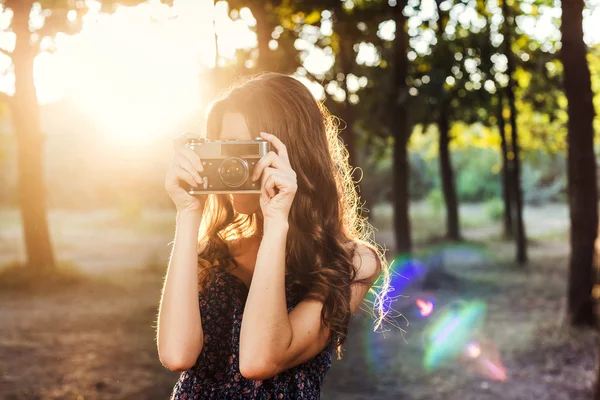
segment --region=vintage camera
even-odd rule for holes
[[[235,193],[260,193],[261,180],[253,181],[250,178],[257,162],[271,150],[270,142],[258,137],[256,139],[243,141],[233,140],[216,140],[212,141],[203,138],[191,139],[186,144],[200,157],[204,170],[200,174],[203,180],[203,184],[197,188],[189,187],[187,192],[193,195],[202,194]]]

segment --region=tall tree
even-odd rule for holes
[[[12,21],[9,28],[16,36],[15,46],[12,52],[5,49],[0,50],[4,54],[11,57],[15,76],[15,92],[13,96],[3,95],[8,103],[17,140],[18,184],[19,201],[22,217],[24,239],[28,265],[33,268],[42,269],[54,269],[55,259],[49,231],[47,216],[46,188],[44,176],[44,136],[40,123],[40,113],[34,79],[34,59],[42,50],[41,45],[46,38],[53,39],[58,32],[73,33],[80,29],[82,16],[87,10],[84,2],[75,2],[66,0],[33,2],[33,0],[3,0],[4,8],[13,11]],[[36,31],[31,30],[30,17],[33,5],[40,3],[41,13],[44,17],[44,25]],[[113,1],[102,1],[102,11],[113,11]],[[125,5],[134,5],[142,2],[134,0],[120,2]]]
[[[356,56],[354,49],[357,22],[343,7],[341,1],[338,1],[334,7],[333,17],[334,21],[333,27],[337,41],[337,48],[335,64],[334,68],[340,71],[342,77],[341,86],[345,94],[342,106],[340,112],[340,117],[345,123],[345,129],[341,134],[349,154],[349,163],[353,168],[358,166],[356,151],[354,127],[355,121],[355,113],[352,105],[350,101],[350,93],[348,89],[348,83],[349,75],[353,72]]]
[[[514,237],[512,203],[510,178],[512,173],[510,169],[512,164],[509,159],[509,152],[512,152],[512,145],[507,141],[506,130],[506,123],[504,114],[505,108],[503,91],[500,84],[495,76],[496,71],[492,56],[498,54],[492,43],[492,14],[485,3],[477,2],[476,11],[485,18],[487,23],[483,31],[485,38],[482,48],[482,62],[485,72],[493,82],[495,95],[491,97],[491,103],[495,102],[495,110],[493,104],[491,104],[489,115],[495,115],[495,118],[488,118],[488,120],[496,122],[501,142],[500,145],[500,153],[502,161],[502,193],[504,208],[504,237],[511,239]]]
[[[515,68],[514,55],[512,49],[512,34],[514,27],[514,16],[513,16],[507,0],[502,0],[502,13],[504,17],[504,27],[503,31],[504,39],[504,53],[507,59],[507,71],[508,81],[506,89],[506,94],[510,110],[510,128],[511,135],[510,142],[512,145],[512,175],[509,182],[512,186],[510,192],[514,198],[512,210],[514,214],[516,247],[516,259],[519,264],[523,264],[527,262],[527,243],[523,218],[523,198],[520,167],[520,159],[521,155],[519,141],[517,121],[517,115],[515,95],[514,74]]]
[[[313,0],[305,0],[295,4],[305,16],[303,21],[305,25],[313,24],[319,27],[325,21],[331,24],[331,32],[325,35],[321,32],[315,37],[314,28],[307,31],[306,40],[334,56],[334,62],[330,70],[311,73],[305,65],[299,70],[300,74],[324,86],[326,95],[325,103],[330,111],[341,119],[341,130],[340,135],[346,146],[349,156],[349,164],[353,167],[365,167],[360,163],[363,159],[359,151],[359,147],[366,148],[365,136],[361,137],[357,133],[366,125],[363,114],[370,108],[364,100],[369,99],[368,95],[362,96],[364,87],[350,86],[352,78],[356,83],[359,75],[365,76],[369,74],[368,70],[377,69],[373,66],[358,65],[356,47],[361,43],[380,43],[382,39],[377,36],[378,27],[380,23],[391,18],[388,2],[355,2],[351,8],[338,0],[317,1]],[[360,210],[367,216],[374,194],[366,190],[359,190],[361,185],[357,183],[356,188],[366,209]],[[325,16],[316,20],[312,17],[315,12],[320,16],[325,9]],[[343,93],[341,100],[335,93]],[[354,179],[359,180],[359,174],[354,174]],[[297,30],[302,34],[302,28]],[[381,120],[376,121],[381,125]]]
[[[393,169],[394,173],[393,184],[394,212],[394,229],[396,245],[396,251],[402,253],[409,253],[412,249],[411,228],[409,212],[409,163],[407,146],[411,131],[411,123],[409,119],[408,107],[409,97],[407,81],[408,73],[408,61],[407,54],[408,42],[407,19],[403,12],[407,4],[407,0],[399,0],[393,8],[393,19],[395,23],[394,53],[392,63],[393,75],[392,96],[390,103],[390,111],[393,116],[391,120],[393,124],[391,128],[394,134]]]
[[[40,126],[40,116],[36,91],[34,84],[33,61],[39,50],[39,43],[32,43],[29,27],[29,18],[33,1],[23,1],[14,0],[6,2],[6,7],[13,11],[12,29],[16,36],[15,48],[11,55],[15,73],[15,94],[9,101],[13,125],[17,135],[18,153],[18,188],[27,257],[27,262],[30,266],[41,269],[55,267],[54,255],[50,237],[46,211],[46,190],[44,178],[43,155],[44,136]]]
[[[590,72],[587,61],[587,49],[583,39],[582,16],[584,0],[562,0],[562,22],[561,26],[562,42],[560,57],[564,67],[564,85],[568,103],[568,149],[567,154],[568,198],[570,210],[571,230],[570,240],[571,246],[568,292],[568,315],[572,324],[594,326],[595,321],[592,292],[594,280],[593,273],[594,245],[597,234],[598,224],[596,163],[594,151],[594,131],[593,127],[594,111]]]
[[[278,68],[273,61],[272,52],[269,47],[270,40],[271,42],[274,25],[272,21],[273,5],[270,1],[255,1],[253,2],[249,2],[249,7],[256,21],[256,28],[258,56],[257,67],[258,71],[266,71],[275,70]]]
[[[512,204],[510,192],[511,185],[510,180],[513,173],[510,171],[511,165],[508,155],[509,153],[509,143],[507,142],[504,113],[504,98],[500,90],[497,97],[498,103],[497,119],[498,123],[498,129],[501,141],[502,174],[502,192],[504,207],[504,236],[507,238],[513,238],[514,236]]]
[[[444,88],[444,84],[447,74],[444,67],[448,59],[453,60],[453,55],[448,51],[448,46],[444,44],[445,40],[444,34],[449,20],[449,10],[444,11],[442,5],[443,0],[436,0],[436,4],[438,13],[438,18],[436,31],[437,43],[437,51],[435,67],[438,71],[437,75],[438,99],[438,120],[437,124],[439,133],[439,158],[442,187],[446,208],[446,220],[447,238],[454,240],[460,240],[459,217],[459,211],[454,172],[451,161],[449,147],[450,139],[450,127],[451,97]]]

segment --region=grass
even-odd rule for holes
[[[524,216],[527,234],[529,238],[551,238],[564,236],[568,231],[568,209],[566,204],[549,204],[542,206],[526,206],[524,210]],[[500,237],[502,233],[502,221],[493,221],[488,212],[485,204],[460,204],[459,213],[461,231],[466,232],[467,239],[481,238],[487,240],[491,239],[493,235]],[[429,241],[433,237],[444,236],[446,223],[444,215],[437,215],[426,202],[415,202],[410,205],[411,226],[413,237],[417,242]],[[393,207],[389,204],[380,204],[372,208],[372,224],[380,231],[391,231],[393,222]]]

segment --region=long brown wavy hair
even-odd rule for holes
[[[373,276],[358,281],[353,261],[358,244],[364,244],[373,251],[379,263],[379,274],[382,281],[378,292],[371,288],[377,328],[385,317],[385,302],[390,279],[388,266],[382,249],[372,239],[372,227],[360,212],[360,200],[355,191],[351,168],[348,163],[348,153],[339,136],[337,121],[301,82],[287,75],[267,73],[249,79],[231,88],[212,105],[207,116],[207,139],[213,140],[219,139],[223,117],[226,112],[242,113],[252,136],[257,138],[262,130],[278,137],[287,147],[291,166],[297,175],[297,191],[291,207],[286,248],[286,275],[302,295],[320,299],[324,302],[321,321],[332,330],[329,345],[334,345],[340,359],[342,345],[345,340],[351,315],[350,306],[350,284],[367,284]],[[260,216],[239,214],[234,209],[228,194],[211,194],[207,200],[200,232],[199,244],[203,250],[199,255],[199,288],[204,289],[220,271],[238,267],[230,252],[226,241],[258,234]]]

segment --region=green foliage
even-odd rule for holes
[[[457,177],[457,190],[460,201],[476,202],[480,202],[500,195],[501,191],[499,168],[500,157],[497,151],[490,149],[481,149],[474,148],[464,151],[455,152],[453,160]]]
[[[414,152],[409,153],[410,169],[410,178],[409,185],[410,196],[412,200],[416,200],[424,198],[428,193],[438,185],[438,164],[436,159],[435,162],[426,159],[423,154]]]
[[[432,214],[435,218],[440,218],[442,215],[444,207],[444,198],[442,193],[439,188],[434,188],[436,189],[431,190],[427,196],[426,201],[430,210]]]
[[[503,218],[504,214],[504,204],[501,198],[495,197],[486,201],[484,206],[486,214],[491,221],[495,222],[499,222]]]

